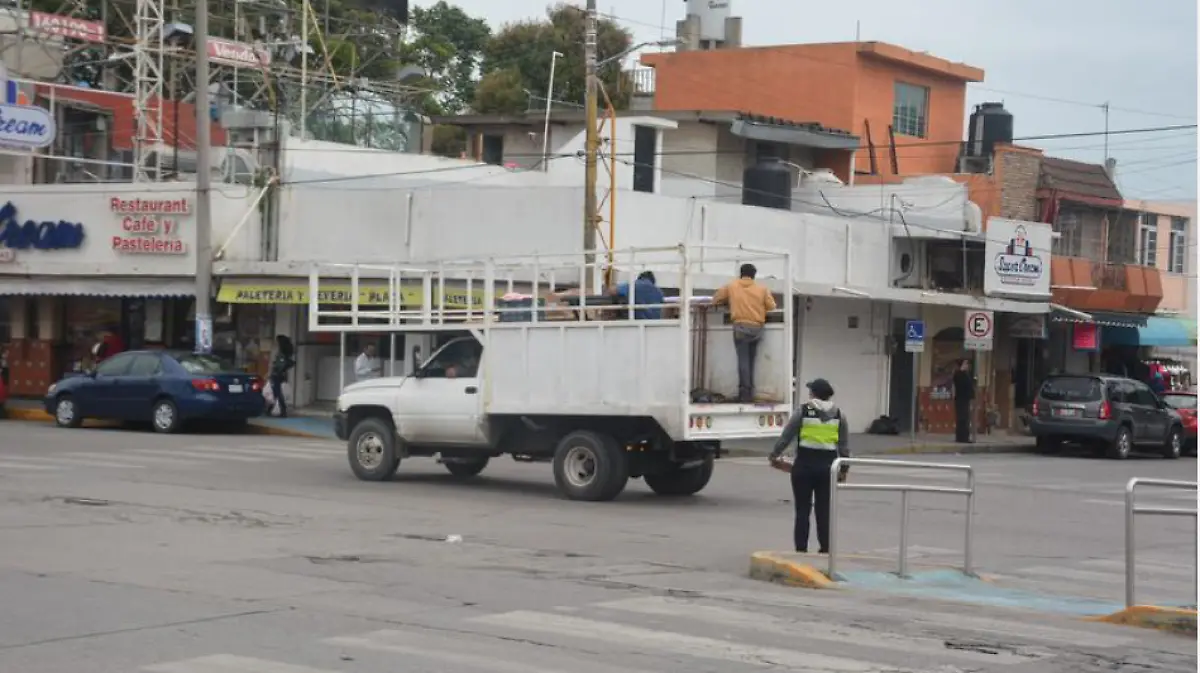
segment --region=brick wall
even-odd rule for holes
[[[1041,165],[1041,154],[1023,151],[1013,148],[998,149],[995,158],[997,165],[996,169],[1002,178],[1000,182],[1000,217],[1004,218],[1029,221],[1038,221],[1036,197]]]

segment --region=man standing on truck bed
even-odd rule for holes
[[[762,331],[768,313],[776,309],[776,304],[770,291],[764,286],[755,282],[756,268],[753,264],[743,264],[740,268],[740,277],[718,290],[712,298],[712,305],[717,306],[728,305],[731,316],[734,343],[737,360],[739,384],[738,401],[745,403],[753,402],[754,388],[754,371],[757,349],[762,337]]]
[[[834,390],[827,380],[819,378],[807,384],[811,398],[795,411],[785,426],[768,459],[770,464],[775,465],[780,461],[782,453],[794,441],[797,445],[796,456],[791,469],[791,479],[795,508],[794,543],[796,552],[807,553],[810,528],[809,517],[815,505],[819,553],[828,553],[829,537],[830,471],[834,460],[840,457],[849,457],[848,439],[849,431],[846,418],[832,400]],[[844,480],[848,471],[848,465],[839,470],[838,481]]]

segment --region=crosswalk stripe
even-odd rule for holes
[[[227,455],[258,459],[263,461],[281,458],[305,460],[321,460],[329,457],[333,454],[318,455],[310,452],[299,452],[286,449],[265,449],[217,447],[204,446],[195,448],[189,451],[189,456],[201,457],[211,455]]]
[[[1049,626],[1034,622],[1020,620],[1020,616],[1013,620],[975,616],[968,614],[936,612],[923,603],[911,603],[910,608],[876,602],[870,605],[854,606],[835,596],[823,596],[818,592],[790,592],[768,593],[752,590],[728,590],[708,594],[712,598],[759,603],[767,606],[824,611],[835,614],[865,618],[891,618],[932,625],[944,628],[977,632],[983,634],[1003,634],[1039,642],[1072,642],[1084,647],[1113,647],[1134,643],[1133,637],[1124,637],[1111,633],[1101,636],[1093,632]]]
[[[473,618],[469,621],[497,627],[604,642],[615,646],[651,648],[677,656],[687,656],[743,664],[771,664],[796,673],[869,673],[886,670],[898,672],[906,670],[863,661],[834,657],[766,646],[756,646],[674,632],[649,629],[558,614],[550,614],[532,611],[513,611]]]
[[[1035,656],[1024,656],[1009,652],[986,653],[964,650],[954,651],[946,648],[944,639],[924,637],[872,629],[870,638],[864,640],[861,634],[829,622],[784,620],[765,614],[708,605],[659,596],[618,600],[596,604],[596,607],[645,615],[700,621],[714,625],[776,634],[786,637],[801,635],[805,638],[840,643],[855,648],[876,648],[935,657],[940,660],[958,660],[966,662],[985,662],[999,665],[1026,663],[1039,658]]]
[[[1144,573],[1176,576],[1183,579],[1192,580],[1195,576],[1196,571],[1195,566],[1178,565],[1149,561],[1138,559],[1135,567],[1139,574]],[[1123,575],[1125,571],[1125,560],[1105,559],[1091,559],[1086,561],[1082,561],[1079,565],[1089,567],[1099,568],[1113,572],[1119,572]]]
[[[1124,572],[1118,573],[1097,572],[1068,567],[1025,567],[1005,574],[1012,577],[1033,576],[1039,578],[1054,579],[1057,584],[1066,581],[1092,590],[1119,596],[1119,589],[1113,589],[1124,585],[1125,579]],[[1137,581],[1138,586],[1144,589],[1166,592],[1179,592],[1184,598],[1191,589],[1191,583],[1181,579],[1176,580],[1164,579],[1155,580],[1140,576]]]
[[[217,454],[209,451],[188,452],[187,458],[178,459],[174,457],[166,457],[166,460],[175,460],[198,461],[202,462],[206,460],[224,460],[236,462],[251,463],[262,463],[270,461],[266,458],[258,458],[236,455]],[[158,458],[162,457],[162,450],[158,449],[127,449],[122,452],[142,456],[148,456]]]
[[[339,673],[326,669],[320,669],[229,654],[218,654],[186,660],[156,664],[140,668],[150,673]]]
[[[98,458],[75,458],[63,454],[50,457],[36,456],[22,456],[14,458],[18,462],[55,469],[63,469],[71,467],[79,467],[125,469],[144,469],[145,465],[127,463],[108,460],[108,454],[86,454],[102,456]]]
[[[41,471],[58,470],[63,468],[50,465],[44,465],[25,463],[6,460],[0,460],[0,469],[24,470]]]
[[[133,463],[158,463],[166,465],[187,466],[196,466],[200,464],[195,461],[171,457],[139,456],[125,456],[120,454],[110,453],[78,452],[69,452],[60,454],[71,459],[88,460],[95,460],[120,463],[126,462]]]
[[[439,643],[438,649],[431,648],[428,636],[407,633],[395,630],[382,630],[359,636],[348,636],[329,638],[322,642],[347,648],[356,648],[426,659],[456,666],[475,668],[490,673],[640,673],[627,667],[616,667],[582,661],[575,654],[563,667],[546,668],[530,656],[514,657],[510,660],[501,659],[494,654],[472,654],[464,652],[462,643],[447,642]],[[490,648],[474,639],[470,647],[483,645],[485,650]],[[417,643],[427,645],[421,648]]]

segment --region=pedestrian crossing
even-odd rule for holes
[[[1079,621],[1054,622],[1017,612],[957,608],[913,600],[859,600],[829,592],[738,588],[690,595],[640,593],[576,606],[556,606],[466,615],[447,623],[399,626],[392,621],[381,629],[313,637],[312,647],[287,648],[292,656],[279,656],[280,649],[213,653],[142,664],[142,673],[369,673],[400,670],[410,673],[744,673],[768,670],[808,673],[955,673],[1070,669],[1056,666],[1082,650],[1115,655],[1132,647],[1150,648],[1145,634],[1120,627]],[[1178,653],[1180,667],[1162,666],[1163,671],[1194,670],[1195,658],[1182,644]]]
[[[1089,559],[1061,565],[1044,564],[1023,566],[997,573],[989,573],[994,581],[1005,586],[1062,596],[1079,597],[1123,603],[1126,582],[1125,561],[1121,559]],[[1164,559],[1161,552],[1153,557],[1141,552],[1135,562],[1136,602],[1140,604],[1171,606],[1196,605],[1196,566],[1182,553],[1178,559]]]
[[[35,452],[0,452],[0,476],[17,473],[46,474],[75,470],[111,470],[128,471],[262,465],[284,461],[310,464],[344,459],[345,449],[336,443],[306,441],[224,445],[213,443],[190,444],[184,449],[177,445],[156,447],[140,446],[87,451],[48,449]]]

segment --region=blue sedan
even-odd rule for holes
[[[185,421],[202,420],[243,422],[264,413],[263,382],[255,376],[236,371],[222,360],[213,356],[176,351],[125,351],[103,361],[92,372],[69,375],[49,388],[44,399],[44,406],[60,427],[79,427],[85,418],[150,423],[157,432],[169,433],[177,431]]]

